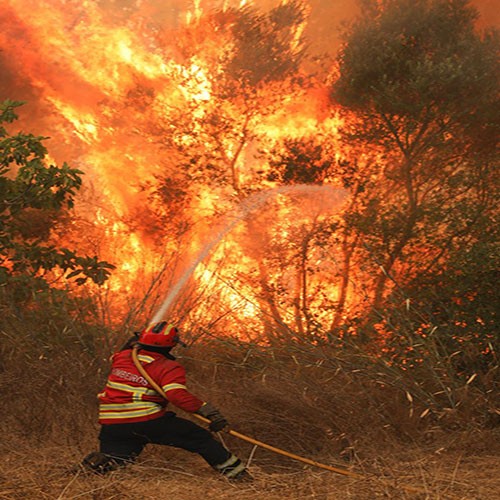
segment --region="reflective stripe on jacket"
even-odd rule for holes
[[[143,350],[137,356],[147,372],[154,381],[163,388],[168,397],[168,402],[153,389],[147,381],[139,372],[133,362],[131,349],[126,349],[113,355],[111,371],[104,389],[98,396],[99,400],[99,424],[133,423],[158,418],[165,414],[169,402],[188,412],[195,412],[202,406],[203,402],[187,390],[185,370],[176,360],[169,359],[161,354]]]

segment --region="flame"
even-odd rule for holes
[[[211,84],[206,76],[202,67],[195,62],[194,62],[187,68],[179,66],[179,74],[188,82],[184,85],[177,86],[186,100],[203,101],[209,101],[211,96]]]
[[[107,290],[127,296],[141,292],[154,277],[165,248],[173,242],[155,246],[142,230],[128,224],[135,210],[148,205],[147,193],[141,187],[166,169],[165,153],[154,128],[167,118],[171,108],[182,109],[193,103],[193,117],[200,120],[211,106],[218,69],[214,64],[223,48],[209,39],[204,46],[208,49],[193,56],[182,55],[175,43],[163,44],[159,41],[182,36],[182,30],[196,29],[190,25],[200,25],[212,6],[208,1],[194,0],[190,10],[179,9],[178,18],[161,30],[154,16],[162,11],[159,5],[142,1],[106,9],[99,2],[8,0],[1,18],[0,43],[18,75],[40,94],[39,106],[42,112],[35,124],[44,134],[47,129],[56,147],[55,159],[73,164],[85,172],[87,190],[77,202],[76,209],[79,217],[88,221],[85,236],[79,231],[67,237],[86,250],[99,252],[100,257],[115,264],[117,269],[106,286]],[[275,142],[286,136],[299,137],[313,135],[321,128],[335,138],[341,121],[327,111],[324,91],[312,89],[283,96],[282,106],[275,112],[256,118],[252,132]],[[202,283],[216,282],[221,303],[247,320],[261,313],[254,291],[241,280],[238,291],[216,269],[223,260],[232,269],[250,272],[255,266],[255,259],[244,258],[245,251],[235,235],[194,278]],[[190,209],[194,218],[202,220],[220,210],[220,193],[201,185]],[[251,143],[242,150],[237,163],[243,179],[250,178],[257,164],[252,151],[258,146]],[[209,235],[208,227],[194,235],[186,251],[193,256]],[[227,140],[224,144],[226,157],[234,161],[239,152],[236,145]],[[225,0],[221,8],[251,6],[252,2],[245,0]],[[297,49],[306,26],[304,22],[294,33],[292,44]],[[270,87],[259,95],[264,103],[282,89]],[[180,132],[178,138],[186,147],[192,139],[191,135]],[[325,265],[324,273],[330,272],[325,258],[318,256],[318,267]],[[281,237],[287,238],[289,229],[283,225]],[[142,280],[143,286],[137,286],[137,280]],[[241,112],[234,107],[235,116]]]
[[[48,97],[48,99],[60,113],[63,116],[73,125],[75,135],[81,140],[88,144],[95,142],[98,138],[98,124],[94,116],[90,113],[84,113],[76,110],[71,106],[56,97]]]

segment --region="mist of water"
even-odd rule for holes
[[[215,246],[240,222],[246,219],[258,210],[270,199],[279,195],[287,195],[291,196],[298,195],[312,197],[312,201],[321,205],[322,210],[333,212],[338,209],[347,197],[347,192],[342,189],[329,186],[301,185],[296,185],[292,186],[284,186],[257,193],[249,197],[245,200],[232,212],[224,218],[220,229],[213,238],[202,249],[196,258],[184,272],[176,283],[168,293],[163,303],[154,316],[151,322],[153,324],[163,320],[177,296],[199,264],[207,257]],[[329,207],[324,207],[325,203],[326,201]]]

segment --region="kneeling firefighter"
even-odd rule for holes
[[[196,413],[208,419],[210,431],[219,432],[229,425],[227,421],[210,403],[202,401],[187,390],[185,369],[169,351],[178,344],[185,345],[180,340],[177,328],[164,320],[151,326],[128,341],[123,348],[112,356],[112,364],[105,388],[99,395],[100,450],[85,457],[82,464],[85,468],[101,474],[134,461],[148,443],[177,447],[199,454],[211,466],[228,479],[235,480],[250,478],[240,459],[227,450],[209,431],[188,420],[179,417],[166,409],[169,402],[187,412]],[[162,388],[168,400],[157,392],[137,368],[132,355],[134,347],[139,361],[151,380]]]

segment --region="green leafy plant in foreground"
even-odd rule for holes
[[[114,266],[104,261],[100,261],[97,256],[82,256],[67,248],[56,246],[50,243],[50,230],[55,221],[68,209],[73,207],[75,195],[81,187],[83,171],[72,168],[65,163],[61,166],[47,165],[46,159],[47,151],[42,142],[47,138],[21,132],[14,135],[10,134],[2,124],[11,123],[17,119],[15,109],[24,103],[7,100],[0,104],[0,286],[13,285],[15,290],[42,290],[49,286],[46,276],[48,272],[58,269],[69,279],[73,279],[79,286],[89,279],[99,285],[105,282]]]

